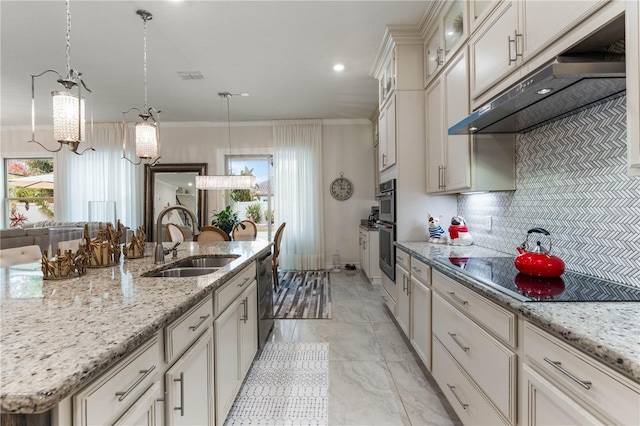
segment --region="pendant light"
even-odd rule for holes
[[[143,61],[144,67],[144,108],[141,110],[136,107],[131,108],[123,113],[122,134],[122,158],[135,165],[140,165],[143,161],[147,164],[152,166],[158,163],[160,159],[160,120],[159,116],[160,112],[154,108],[147,106],[147,36],[146,23],[153,18],[152,14],[145,10],[137,10],[136,13],[143,19],[144,37]],[[126,115],[130,112],[134,110],[138,112],[138,116],[143,120],[135,124],[135,141],[136,155],[139,161],[133,161],[126,157],[126,145],[127,141],[126,120]]]
[[[196,188],[203,190],[222,190],[245,189],[251,189],[255,188],[256,182],[255,176],[233,175],[232,169],[230,169],[229,174],[225,175],[196,176]],[[249,96],[249,93],[241,93],[219,92],[218,95],[222,98],[226,98],[227,108],[228,133],[229,151],[229,155],[231,152],[231,132],[230,109],[230,103],[229,99],[233,96]]]
[[[70,53],[71,49],[70,40],[71,26],[70,3],[66,0],[66,74],[64,78],[57,70],[49,69],[37,75],[31,75],[31,87],[32,91],[31,108],[31,119],[32,137],[29,143],[36,143],[49,152],[57,152],[61,150],[63,145],[67,145],[70,151],[78,155],[83,155],[87,150],[96,151],[92,146],[78,153],[80,143],[86,141],[85,110],[85,100],[82,96],[82,87],[92,96],[92,91],[87,87],[82,77],[82,73],[71,68]],[[62,85],[64,90],[52,91],[53,109],[53,127],[54,139],[60,144],[58,148],[53,150],[49,149],[36,140],[35,129],[35,79],[51,72],[58,75],[57,82]],[[91,134],[93,130],[93,117],[91,112]],[[73,88],[77,89],[74,94]]]

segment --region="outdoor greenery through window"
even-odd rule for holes
[[[29,158],[27,159],[5,159],[5,178],[6,186],[5,190],[6,208],[8,207],[8,226],[13,227],[20,227],[26,223],[54,219],[54,169],[53,158]]]

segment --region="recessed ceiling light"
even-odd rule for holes
[[[479,129],[476,127],[471,127],[470,126],[469,131],[475,131]]]
[[[333,66],[333,70],[338,72],[343,71],[345,67],[344,66],[343,64],[336,64]]]
[[[553,90],[549,88],[544,88],[539,90],[536,93],[540,95],[544,95],[549,93]]]

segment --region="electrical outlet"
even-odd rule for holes
[[[492,228],[492,216],[486,216],[482,215],[484,216],[477,216],[476,219],[476,224],[478,228],[484,232],[489,233],[491,232]]]

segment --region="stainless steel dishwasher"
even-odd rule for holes
[[[258,277],[257,281],[258,299],[258,317],[259,321],[258,330],[258,342],[259,348],[263,348],[274,325],[273,304],[273,284],[272,261],[272,256],[271,252],[267,252],[259,257],[257,261],[257,273]]]

